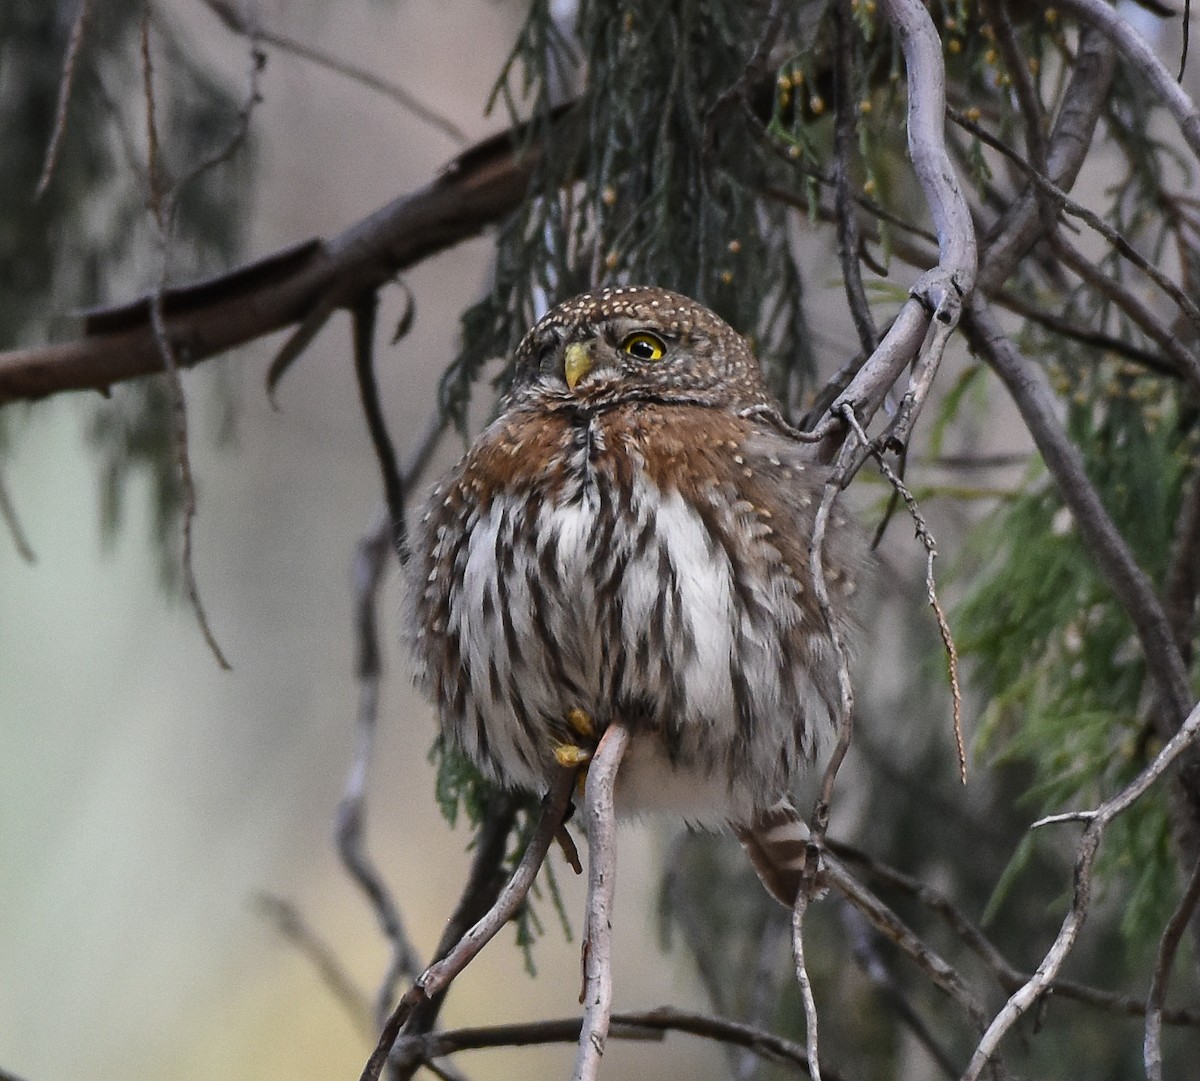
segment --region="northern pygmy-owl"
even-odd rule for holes
[[[657,288],[610,288],[574,298],[553,309],[530,330],[516,352],[513,383],[498,416],[432,494],[412,534],[406,623],[420,684],[437,705],[444,733],[489,776],[507,786],[543,790],[567,747],[587,747],[614,717],[631,727],[632,741],[616,781],[617,810],[671,810],[699,823],[727,820],[740,832],[773,825],[768,811],[790,792],[838,698],[836,659],[809,572],[811,536],[826,472],[810,462],[769,391],[747,342],[712,312],[688,298]],[[835,507],[824,548],[824,567],[835,619],[845,638],[862,546],[857,532]]]

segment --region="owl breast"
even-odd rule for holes
[[[672,431],[647,431],[635,413],[612,412],[523,433],[509,427],[494,434],[497,445],[538,443],[545,467],[533,477],[511,478],[494,469],[502,454],[471,452],[448,492],[436,495],[429,520],[414,539],[427,550],[414,620],[419,676],[440,708],[444,731],[491,776],[512,786],[540,789],[556,766],[555,747],[582,741],[567,715],[581,709],[600,733],[615,717],[632,727],[635,737],[618,781],[617,802],[624,811],[667,809],[698,819],[744,818],[782,796],[811,751],[814,715],[828,713],[829,657],[800,572],[792,567],[772,524],[773,512],[712,469],[712,418],[675,416]],[[730,447],[743,448],[746,432],[735,426],[737,436],[716,449],[733,464]],[[703,431],[687,432],[687,420],[704,422]]]

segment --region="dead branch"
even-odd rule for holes
[[[1046,165],[1048,178],[1065,191],[1070,191],[1092,144],[1096,126],[1112,82],[1116,63],[1115,50],[1096,30],[1084,28],[1069,79],[1051,134]],[[1043,233],[1039,196],[1036,190],[1030,190],[1014,201],[992,228],[980,264],[977,289],[988,295],[1003,286]]]
[[[36,555],[28,540],[15,507],[12,502],[5,483],[3,473],[0,473],[0,517],[8,531],[18,555],[26,562],[31,564],[36,562]]]
[[[1150,671],[1178,723],[1190,710],[1191,698],[1188,677],[1164,611],[1149,580],[1109,516],[1086,473],[1081,456],[1064,431],[1056,413],[1054,395],[1042,370],[1027,360],[1003,332],[984,299],[978,294],[973,300],[965,328],[973,348],[991,365],[1012,396],[1088,547],[1137,632]]]
[[[1200,111],[1134,25],[1117,10],[1101,0],[1054,0],[1053,6],[1072,13],[1082,22],[1099,30],[1115,45],[1128,65],[1138,73],[1175,120],[1184,139],[1195,155],[1200,159]]]
[[[343,967],[332,948],[317,935],[292,902],[269,893],[259,893],[254,898],[254,906],[298,952],[311,963],[320,979],[363,1035],[370,1039],[375,1031],[370,1005]]]
[[[917,358],[932,320],[940,327],[924,358],[925,375],[910,387],[909,416],[914,419],[937,367],[946,340],[957,323],[964,299],[971,295],[977,275],[977,255],[973,222],[945,145],[945,76],[940,39],[927,9],[917,0],[885,0],[883,11],[902,42],[908,79],[908,139],[910,156],[934,223],[939,245],[939,264],[919,277],[910,290],[910,297],[867,362],[830,406],[825,418],[814,430],[823,435],[831,435],[837,423],[834,419],[846,405],[867,421],[907,365]]]
[[[1017,969],[999,951],[976,924],[969,920],[945,894],[932,886],[883,863],[859,849],[831,840],[828,848],[843,862],[859,865],[872,877],[909,895],[938,915],[967,948],[983,961],[1001,989],[1010,995],[1030,978],[1030,974]],[[1084,1005],[1133,1018],[1144,1018],[1147,1010],[1146,1002],[1130,996],[1116,994],[1072,981],[1056,979],[1047,990],[1057,999],[1073,1001]],[[1200,1010],[1168,1009],[1163,1011],[1163,1021],[1173,1025],[1200,1027]]]
[[[805,1050],[801,1045],[756,1027],[711,1016],[683,1011],[670,1007],[661,1007],[650,1011],[612,1014],[611,1038],[635,1040],[660,1039],[668,1032],[681,1032],[745,1049],[767,1060],[794,1066],[798,1071],[807,1072]],[[406,1050],[410,1042],[420,1047],[411,1054],[426,1061],[465,1050],[577,1041],[581,1030],[581,1019],[566,1018],[459,1029],[418,1037],[401,1036],[397,1046]],[[843,1081],[842,1075],[825,1065],[822,1075],[830,1081]]]
[[[365,895],[392,950],[391,961],[376,998],[376,1013],[382,1026],[391,1008],[397,983],[402,979],[416,980],[421,965],[407,934],[400,911],[365,848],[366,786],[375,743],[382,664],[377,615],[379,594],[392,551],[393,517],[385,505],[359,543],[354,564],[356,668],[359,696],[356,720],[356,747],[336,814],[336,850],[350,877]],[[446,427],[446,417],[436,410],[408,457],[400,477],[403,488],[410,488],[424,471]]]

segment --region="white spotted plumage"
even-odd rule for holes
[[[501,413],[432,496],[413,535],[406,620],[419,682],[436,702],[445,736],[501,784],[540,790],[556,767],[555,749],[583,738],[568,716],[582,710],[600,733],[614,717],[629,725],[634,738],[616,783],[619,809],[669,809],[698,821],[730,820],[749,829],[788,795],[835,707],[838,675],[825,620],[817,605],[809,571],[809,542],[825,475],[780,416],[746,343],[708,310],[662,290],[626,289],[579,297],[557,308],[531,331],[516,354],[514,385]],[[845,639],[861,544],[853,527],[835,515],[825,545],[833,617]],[[569,343],[587,343],[589,370],[566,384],[563,360]],[[656,358],[623,353],[621,343],[649,330],[664,347]]]

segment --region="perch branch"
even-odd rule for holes
[[[581,998],[584,1011],[572,1081],[595,1081],[604,1051],[612,1012],[612,954],[611,915],[615,884],[616,856],[614,789],[620,764],[627,748],[630,736],[629,729],[619,722],[611,722],[602,736],[588,769],[584,799],[588,838],[588,896],[583,953],[584,985]]]
[[[801,994],[805,1019],[806,1057],[809,1074],[813,1081],[821,1081],[821,1070],[819,1056],[819,1016],[805,959],[803,926],[806,913],[814,892],[813,887],[816,876],[815,869],[820,859],[820,848],[815,844],[810,844],[806,856],[809,867],[806,873],[807,883],[798,891],[792,913],[792,944],[796,978]]]

